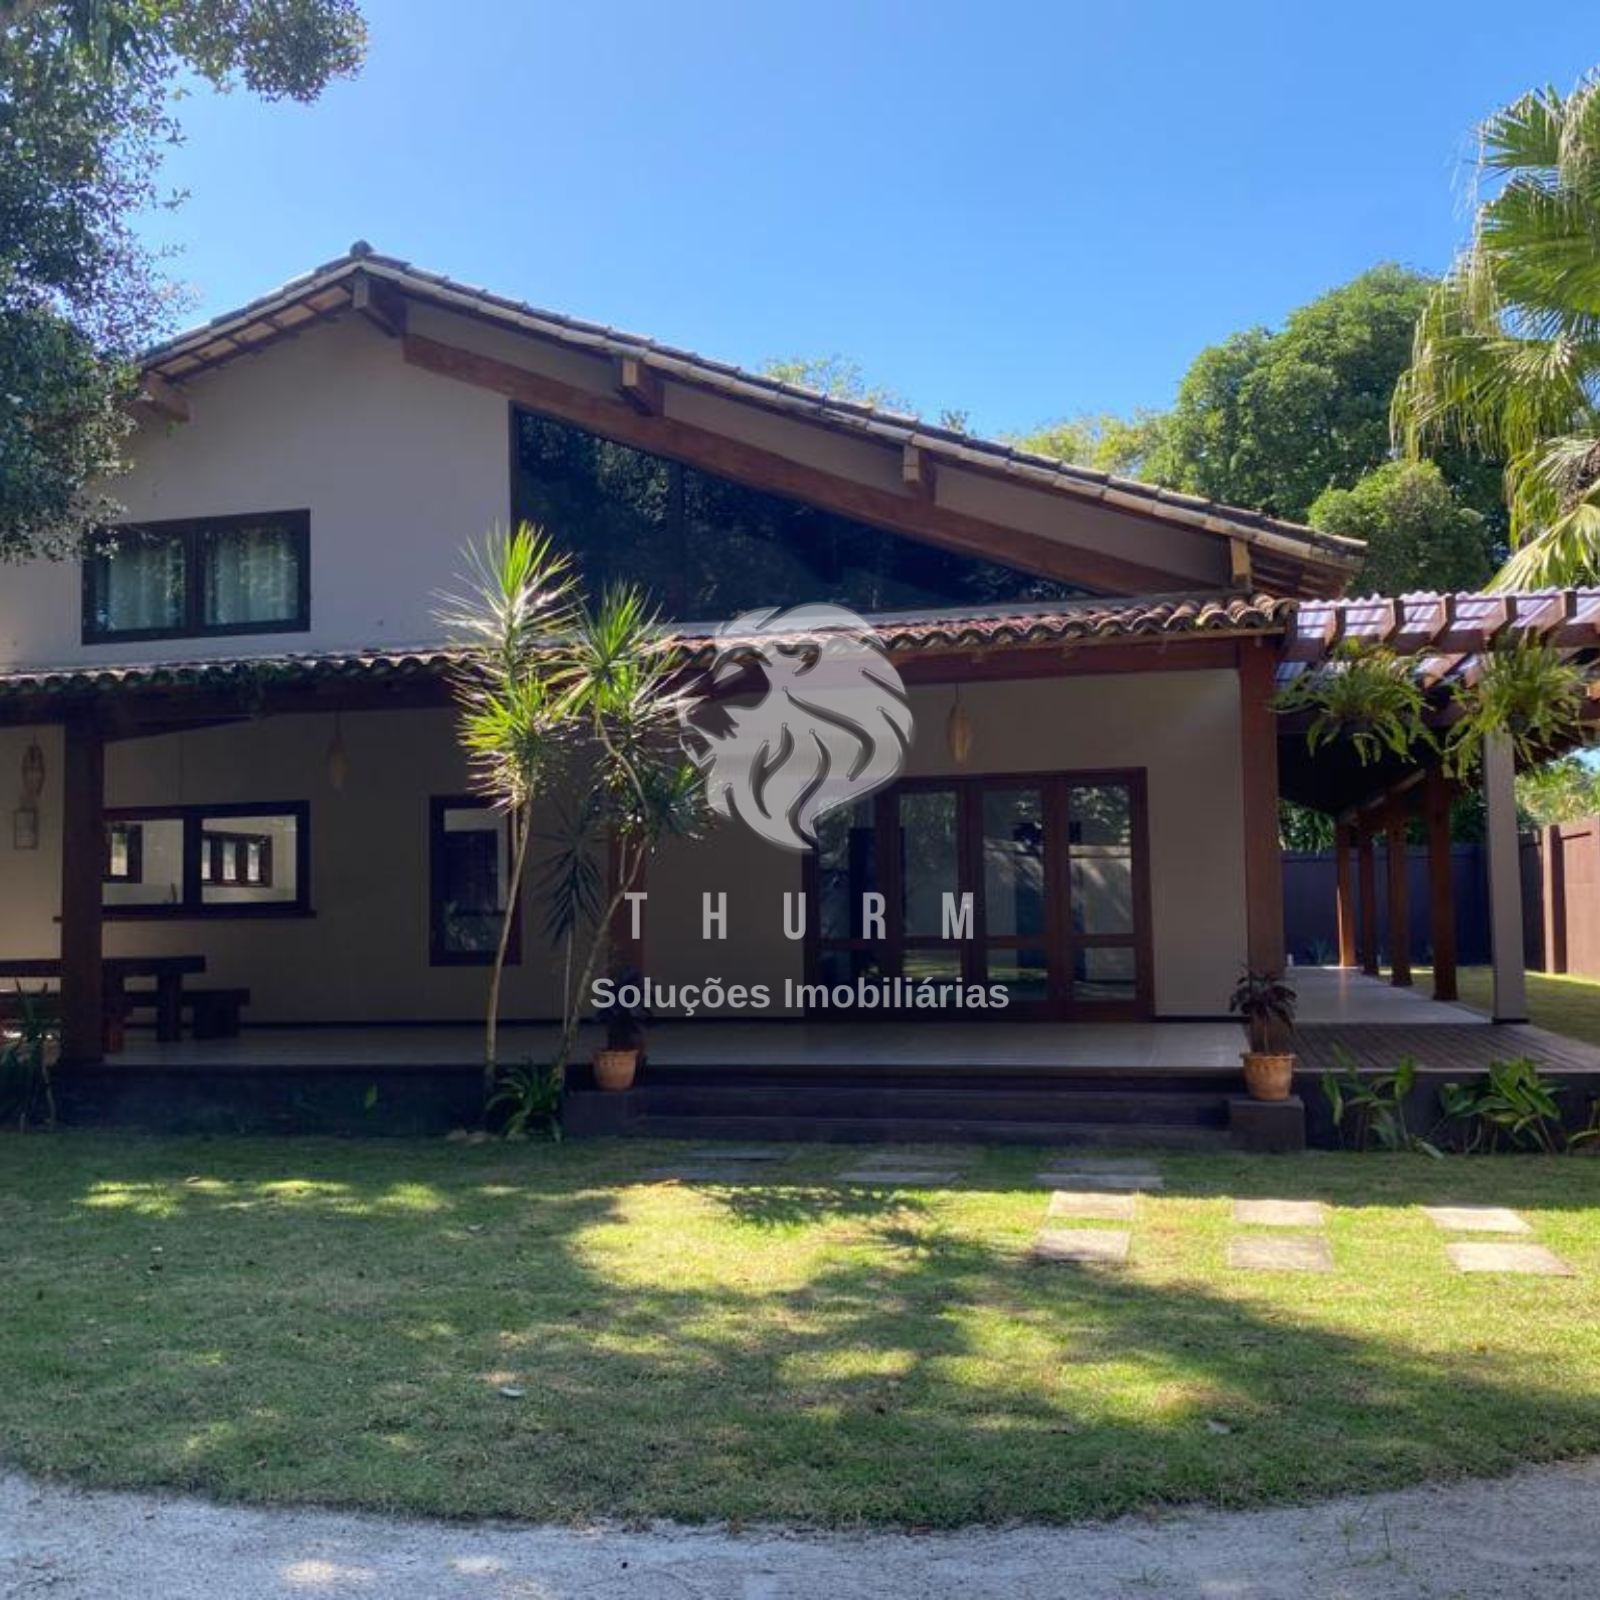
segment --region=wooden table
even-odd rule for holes
[[[205,956],[183,955],[175,956],[115,956],[102,959],[106,1004],[119,1014],[124,1006],[129,978],[155,978],[157,1038],[164,1043],[180,1039],[184,978],[205,972],[207,964]],[[61,979],[61,961],[57,958],[0,959],[0,979]]]

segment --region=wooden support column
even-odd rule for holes
[[[1482,765],[1487,817],[1486,835],[1493,984],[1492,1016],[1495,1022],[1522,1022],[1528,1020],[1523,945],[1523,914],[1520,851],[1514,788],[1515,762],[1509,740],[1502,734],[1484,740]]]
[[[1386,817],[1386,860],[1391,952],[1391,985],[1408,988],[1412,983],[1410,944],[1408,854],[1406,844],[1406,815],[1402,803],[1394,801]]]
[[[104,746],[99,728],[87,717],[70,719],[64,727],[61,928],[62,1061],[69,1064],[95,1064],[104,1058],[104,1005],[102,894],[104,851]]]
[[[645,970],[645,903],[624,900],[618,907],[609,928],[610,964],[612,970],[627,967],[642,975]],[[613,834],[608,847],[608,897],[616,892],[632,868],[632,876],[627,888],[634,892],[646,892],[645,869],[636,845],[630,846]],[[637,910],[639,933],[636,939],[632,930]]]
[[[1243,798],[1243,832],[1247,928],[1247,962],[1252,970],[1276,973],[1283,969],[1286,959],[1279,819],[1277,716],[1273,706],[1277,652],[1260,639],[1240,644],[1239,664]]]
[[[1362,972],[1369,976],[1378,976],[1379,970],[1376,870],[1373,833],[1358,823],[1356,827],[1360,909],[1360,962]]]
[[[1429,865],[1429,902],[1433,968],[1433,998],[1442,1001],[1457,1000],[1457,929],[1451,849],[1450,789],[1441,767],[1429,768],[1425,782],[1424,799]]]
[[[1336,907],[1338,965],[1343,969],[1357,966],[1356,943],[1356,910],[1352,852],[1352,827],[1347,824],[1335,824]]]

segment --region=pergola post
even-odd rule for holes
[[[1433,962],[1433,997],[1441,1002],[1457,1000],[1457,940],[1454,883],[1451,852],[1450,787],[1440,766],[1429,768],[1425,781],[1424,796],[1429,868],[1429,900]]]
[[[70,718],[64,726],[61,927],[61,1053],[64,1064],[94,1064],[104,1059],[104,1005],[102,891],[104,842],[104,746],[99,728],[88,716]]]
[[[1492,1016],[1496,1022],[1520,1022],[1528,1020],[1523,947],[1523,914],[1520,851],[1514,787],[1515,759],[1509,739],[1501,733],[1487,737],[1483,743],[1482,771],[1487,817],[1486,835],[1493,984]]]
[[[1279,794],[1277,713],[1273,710],[1277,653],[1260,639],[1240,645],[1239,662],[1247,960],[1252,971],[1277,973],[1286,959],[1279,819]]]
[[[1356,910],[1351,843],[1352,829],[1348,824],[1339,823],[1335,827],[1336,910],[1338,965],[1343,969],[1357,966],[1356,945]]]
[[[1391,985],[1408,988],[1412,984],[1409,916],[1409,876],[1406,840],[1406,817],[1403,804],[1397,800],[1392,802],[1386,818],[1386,861],[1388,887],[1391,957]]]
[[[1376,871],[1373,833],[1358,822],[1356,826],[1360,913],[1360,940],[1361,970],[1366,975],[1376,977],[1379,971]]]

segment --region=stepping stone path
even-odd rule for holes
[[[1036,1183],[1053,1190],[1131,1192],[1163,1189],[1164,1180],[1161,1174],[1145,1164],[1107,1162],[1085,1162],[1039,1172],[1036,1176]]]
[[[1073,1229],[1042,1231],[1036,1240],[1033,1249],[1034,1258],[1042,1262],[1084,1265],[1118,1265],[1126,1262],[1132,1235],[1124,1230]]]
[[[1137,1194],[1130,1192],[1078,1191],[1058,1190],[1053,1193],[1047,1211],[1047,1216],[1077,1220],[1134,1221],[1136,1213]]]
[[[1424,1214],[1440,1229],[1449,1232],[1476,1232],[1518,1234],[1527,1234],[1533,1231],[1529,1224],[1516,1212],[1508,1208],[1484,1206],[1423,1207]]]
[[[765,1176],[752,1165],[747,1166],[733,1161],[719,1161],[699,1164],[685,1164],[661,1166],[646,1169],[638,1174],[638,1181],[646,1183],[666,1183],[705,1184],[753,1183],[759,1181]]]
[[[1446,1246],[1446,1253],[1454,1266],[1463,1273],[1487,1273],[1569,1277],[1574,1273],[1569,1266],[1546,1247],[1535,1244],[1499,1242],[1452,1242]]]
[[[919,1152],[914,1150],[896,1149],[871,1153],[849,1168],[837,1173],[837,1181],[852,1185],[914,1187],[938,1187],[947,1185],[961,1176],[972,1158],[963,1152]]]
[[[1543,1245],[1505,1241],[1456,1241],[1446,1244],[1446,1254],[1452,1265],[1463,1273],[1512,1274],[1542,1276],[1573,1276],[1572,1268]],[[1440,1230],[1457,1233],[1489,1233],[1527,1235],[1533,1231],[1527,1221],[1511,1208],[1470,1205],[1423,1207],[1424,1213]]]
[[[1230,1240],[1227,1259],[1229,1267],[1239,1270],[1269,1272],[1332,1272],[1334,1264],[1328,1240],[1320,1234],[1305,1235],[1241,1235]]]
[[[793,1147],[774,1145],[713,1145],[692,1150],[689,1154],[690,1161],[702,1163],[723,1162],[743,1163],[754,1162],[778,1162],[790,1160],[795,1152]]]
[[[1256,1199],[1252,1200],[1235,1200],[1233,1204],[1233,1221],[1238,1225],[1292,1228],[1322,1228],[1328,1219],[1325,1207],[1320,1202]]]

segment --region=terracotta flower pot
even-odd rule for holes
[[[1268,1053],[1251,1051],[1241,1054],[1246,1088],[1251,1098],[1262,1101],[1280,1101],[1289,1098],[1292,1090],[1292,1077],[1295,1058],[1292,1053]]]
[[[639,1052],[635,1049],[607,1049],[598,1050],[593,1057],[593,1069],[596,1085],[601,1090],[611,1092],[623,1091],[631,1088],[635,1079]]]

